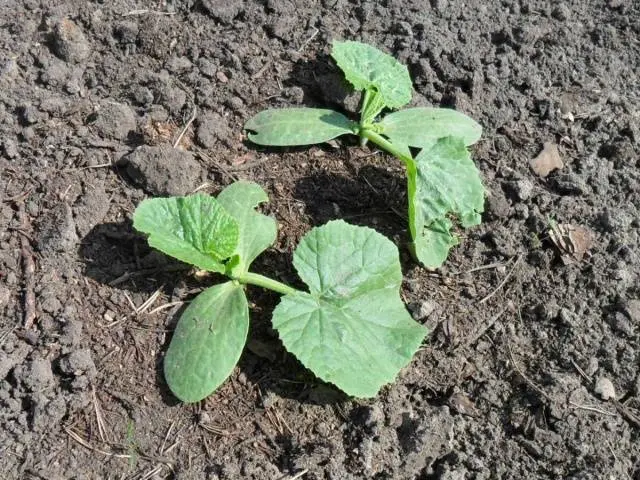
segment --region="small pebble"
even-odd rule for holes
[[[516,193],[519,199],[524,201],[529,199],[531,197],[534,187],[531,181],[525,179],[516,181]]]
[[[55,54],[62,59],[69,62],[78,63],[87,59],[90,53],[90,47],[84,34],[80,28],[74,22],[67,18],[60,20],[54,27],[52,35],[53,39],[52,45]]]
[[[566,21],[570,16],[571,12],[569,8],[563,3],[559,3],[553,10],[551,14],[555,19],[562,21]]]
[[[8,304],[11,297],[11,290],[4,286],[0,285],[0,308],[1,308]]]
[[[428,317],[435,311],[437,307],[437,303],[430,300],[426,300],[421,302],[416,302],[409,305],[410,310],[414,319],[418,321],[424,319]]]
[[[9,158],[10,159],[12,159],[18,156],[18,152],[16,143],[13,140],[9,139],[5,139],[2,144],[5,156]]]
[[[616,399],[615,389],[612,383],[607,377],[602,377],[597,380],[595,387],[595,393],[599,395],[603,400]]]
[[[91,126],[95,133],[102,138],[112,138],[118,140],[126,140],[130,132],[136,130],[136,116],[132,109],[127,105],[113,102],[104,102],[94,116]]]

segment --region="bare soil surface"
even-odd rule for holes
[[[292,0],[79,1],[0,0],[0,471],[5,479],[384,479],[640,479],[640,4],[629,0],[464,2],[458,0],[308,1]],[[151,250],[131,226],[131,214],[142,198],[203,190],[215,194],[237,178],[255,180],[267,190],[272,202],[265,208],[280,224],[278,241],[255,265],[257,271],[297,285],[290,257],[300,237],[313,226],[334,218],[374,227],[400,246],[405,280],[402,293],[415,318],[432,329],[428,340],[396,382],[372,400],[352,400],[317,379],[284,350],[268,321],[278,295],[250,288],[252,323],[248,346],[231,378],[211,397],[197,405],[182,405],[171,396],[162,377],[162,359],[183,304],[212,282]],[[473,153],[488,190],[484,224],[466,232],[443,269],[431,272],[417,266],[406,251],[405,180],[400,163],[380,152],[341,141],[312,148],[267,150],[247,144],[241,127],[254,113],[269,107],[330,105],[353,114],[359,98],[348,93],[328,55],[331,39],[353,39],[371,43],[407,63],[414,80],[414,104],[453,107],[477,119],[486,131]],[[565,166],[543,178],[529,166],[547,141],[556,146]]]

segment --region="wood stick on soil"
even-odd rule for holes
[[[510,278],[518,265],[522,257],[519,254],[516,259],[512,268],[502,281],[495,289],[482,299],[479,302],[479,304],[483,304],[496,294],[507,282]]]
[[[597,407],[587,405],[583,405],[575,403],[576,402],[569,401],[569,404],[574,407],[578,409],[594,412],[610,416],[616,416],[617,414],[613,412],[611,412],[601,409]]]
[[[612,402],[622,417],[633,426],[640,429],[640,419],[635,415],[623,404],[617,400],[613,399],[612,398]]]
[[[29,238],[25,235],[30,226],[27,214],[24,209],[24,204],[20,203],[18,213],[21,225],[21,230],[19,230],[24,283],[24,319],[23,326],[27,330],[32,328],[36,319],[35,282],[34,276],[35,274],[35,264]]]
[[[191,116],[184,127],[176,140],[173,145],[174,149],[178,147],[183,137],[190,126],[194,121],[197,115],[197,108],[194,103],[193,111]]]
[[[281,479],[279,480],[297,480],[302,478],[302,476],[307,475],[305,474],[309,472],[309,469],[304,469],[293,476],[287,477],[281,477]]]
[[[472,347],[475,343],[479,341],[482,336],[489,330],[490,330],[506,311],[509,307],[505,307],[496,314],[484,325],[465,343],[458,346],[463,346],[466,348]]]
[[[95,389],[96,388],[92,386],[91,392],[94,409],[96,418],[98,433],[102,442],[105,443],[109,441],[109,440],[106,434],[106,430],[102,413],[100,405],[99,405]]]
[[[510,343],[508,345],[508,349],[510,358],[513,365],[515,369],[518,373],[532,389],[541,395],[549,402],[552,404],[556,403],[554,399],[550,397],[547,393],[527,376],[524,372],[518,365],[513,354]]]

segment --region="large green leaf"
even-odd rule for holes
[[[331,55],[344,73],[347,80],[353,85],[356,90],[367,90],[378,93],[386,106],[390,108],[398,108],[406,104],[411,100],[412,92],[412,84],[407,67],[401,64],[393,57],[369,45],[353,41],[334,41]]]
[[[355,134],[357,130],[357,124],[338,112],[328,109],[306,108],[285,108],[264,110],[253,117],[246,123],[244,129],[250,131],[248,138],[256,144],[274,146],[287,146],[306,145],[322,143],[345,134]]]
[[[409,189],[410,215],[410,228],[414,242],[414,251],[417,259],[429,268],[439,267],[446,259],[449,249],[458,243],[457,239],[450,231],[452,224],[447,216],[455,216],[464,228],[479,224],[484,207],[484,191],[479,174],[462,139],[455,137],[440,138],[431,148],[423,149],[415,159],[415,169],[406,169],[409,176],[408,183],[414,187]]]
[[[482,132],[482,127],[475,121],[469,117],[452,109],[434,108],[411,108],[387,114],[380,123],[383,128],[382,134],[386,136],[394,143],[398,142],[412,147],[429,148],[440,138],[451,136],[461,138],[467,147],[478,141]]]
[[[221,261],[227,259],[234,253],[238,240],[239,228],[235,219],[225,211],[213,197],[205,194],[197,194],[184,197],[158,198],[144,200],[136,209],[133,216],[133,225],[137,230],[148,234],[149,245],[181,261],[197,266],[198,268],[214,272],[224,272],[224,266]]]
[[[245,344],[248,331],[249,321],[248,304],[242,287],[234,282],[227,282],[210,288],[201,293],[193,300],[180,319],[164,359],[164,372],[167,383],[176,397],[184,402],[197,402],[211,394],[229,376],[239,359]]]
[[[265,191],[256,183],[245,181],[238,181],[228,186],[218,195],[217,199],[221,206],[237,220],[239,227],[239,234],[238,243],[233,254],[238,256],[237,261],[230,273],[235,277],[240,276],[248,271],[250,265],[258,255],[273,244],[277,235],[277,224],[274,219],[255,211],[256,206],[269,200]]]
[[[384,384],[393,381],[400,369],[408,363],[426,335],[426,329],[411,319],[400,298],[399,293],[402,276],[397,248],[392,242],[372,229],[350,225],[339,219],[314,229],[303,238],[294,254],[294,265],[300,276],[309,287],[310,292],[284,296],[273,314],[273,324],[286,348],[321,379],[334,384],[350,395],[361,397],[373,397]]]

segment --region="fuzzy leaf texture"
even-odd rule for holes
[[[410,220],[410,227],[414,242],[414,252],[418,260],[429,268],[437,268],[445,261],[450,248],[458,243],[457,237],[450,232],[452,224],[448,217],[453,216],[466,228],[480,223],[484,205],[484,191],[479,172],[473,162],[463,140],[456,137],[446,137],[440,139],[430,148],[423,149],[415,159],[416,169],[415,190],[409,199],[413,206]]]
[[[225,211],[215,198],[203,193],[184,197],[158,198],[144,200],[136,209],[133,216],[133,225],[135,229],[149,235],[148,241],[149,245],[174,258],[204,270],[223,273],[225,269],[222,261],[230,257],[234,252],[238,243],[239,227],[235,219]]]
[[[274,243],[277,235],[277,222],[272,218],[255,211],[256,207],[262,203],[268,202],[268,197],[265,191],[256,183],[245,181],[238,181],[228,186],[218,195],[217,200],[224,209],[235,218],[239,226],[239,235],[237,245],[232,255],[236,258],[231,272],[232,276],[237,277],[247,272],[251,264],[260,254]]]
[[[249,131],[248,138],[256,144],[271,146],[292,146],[316,144],[325,142],[345,134],[354,134],[357,130],[357,124],[338,112],[328,109],[306,108],[286,108],[282,109],[271,109],[260,112],[253,117],[246,123],[244,128]]]
[[[406,109],[388,114],[381,120],[380,124],[383,128],[382,134],[389,138],[391,142],[418,148],[429,148],[441,138],[451,136],[461,138],[467,147],[478,141],[482,133],[482,127],[473,119],[455,110],[440,108],[420,108]]]
[[[237,363],[245,345],[249,324],[248,304],[242,286],[229,282],[206,289],[195,298],[180,318],[164,360],[164,372],[167,383],[175,396],[183,402],[196,402],[205,398],[215,391],[230,374]]]
[[[412,84],[407,67],[398,62],[395,58],[369,45],[353,41],[334,41],[331,55],[344,73],[347,80],[359,91],[366,90],[376,92],[380,96],[386,107],[394,109],[404,106],[411,100],[412,92]]]
[[[372,229],[350,225],[339,219],[313,229],[303,238],[294,254],[294,265],[300,276],[309,288],[309,292],[284,296],[273,313],[273,324],[286,348],[321,379],[334,384],[348,394],[357,397],[374,397],[383,385],[393,381],[401,368],[407,365],[425,337],[426,329],[414,321],[402,303],[399,293],[402,276],[397,248],[392,242]]]

